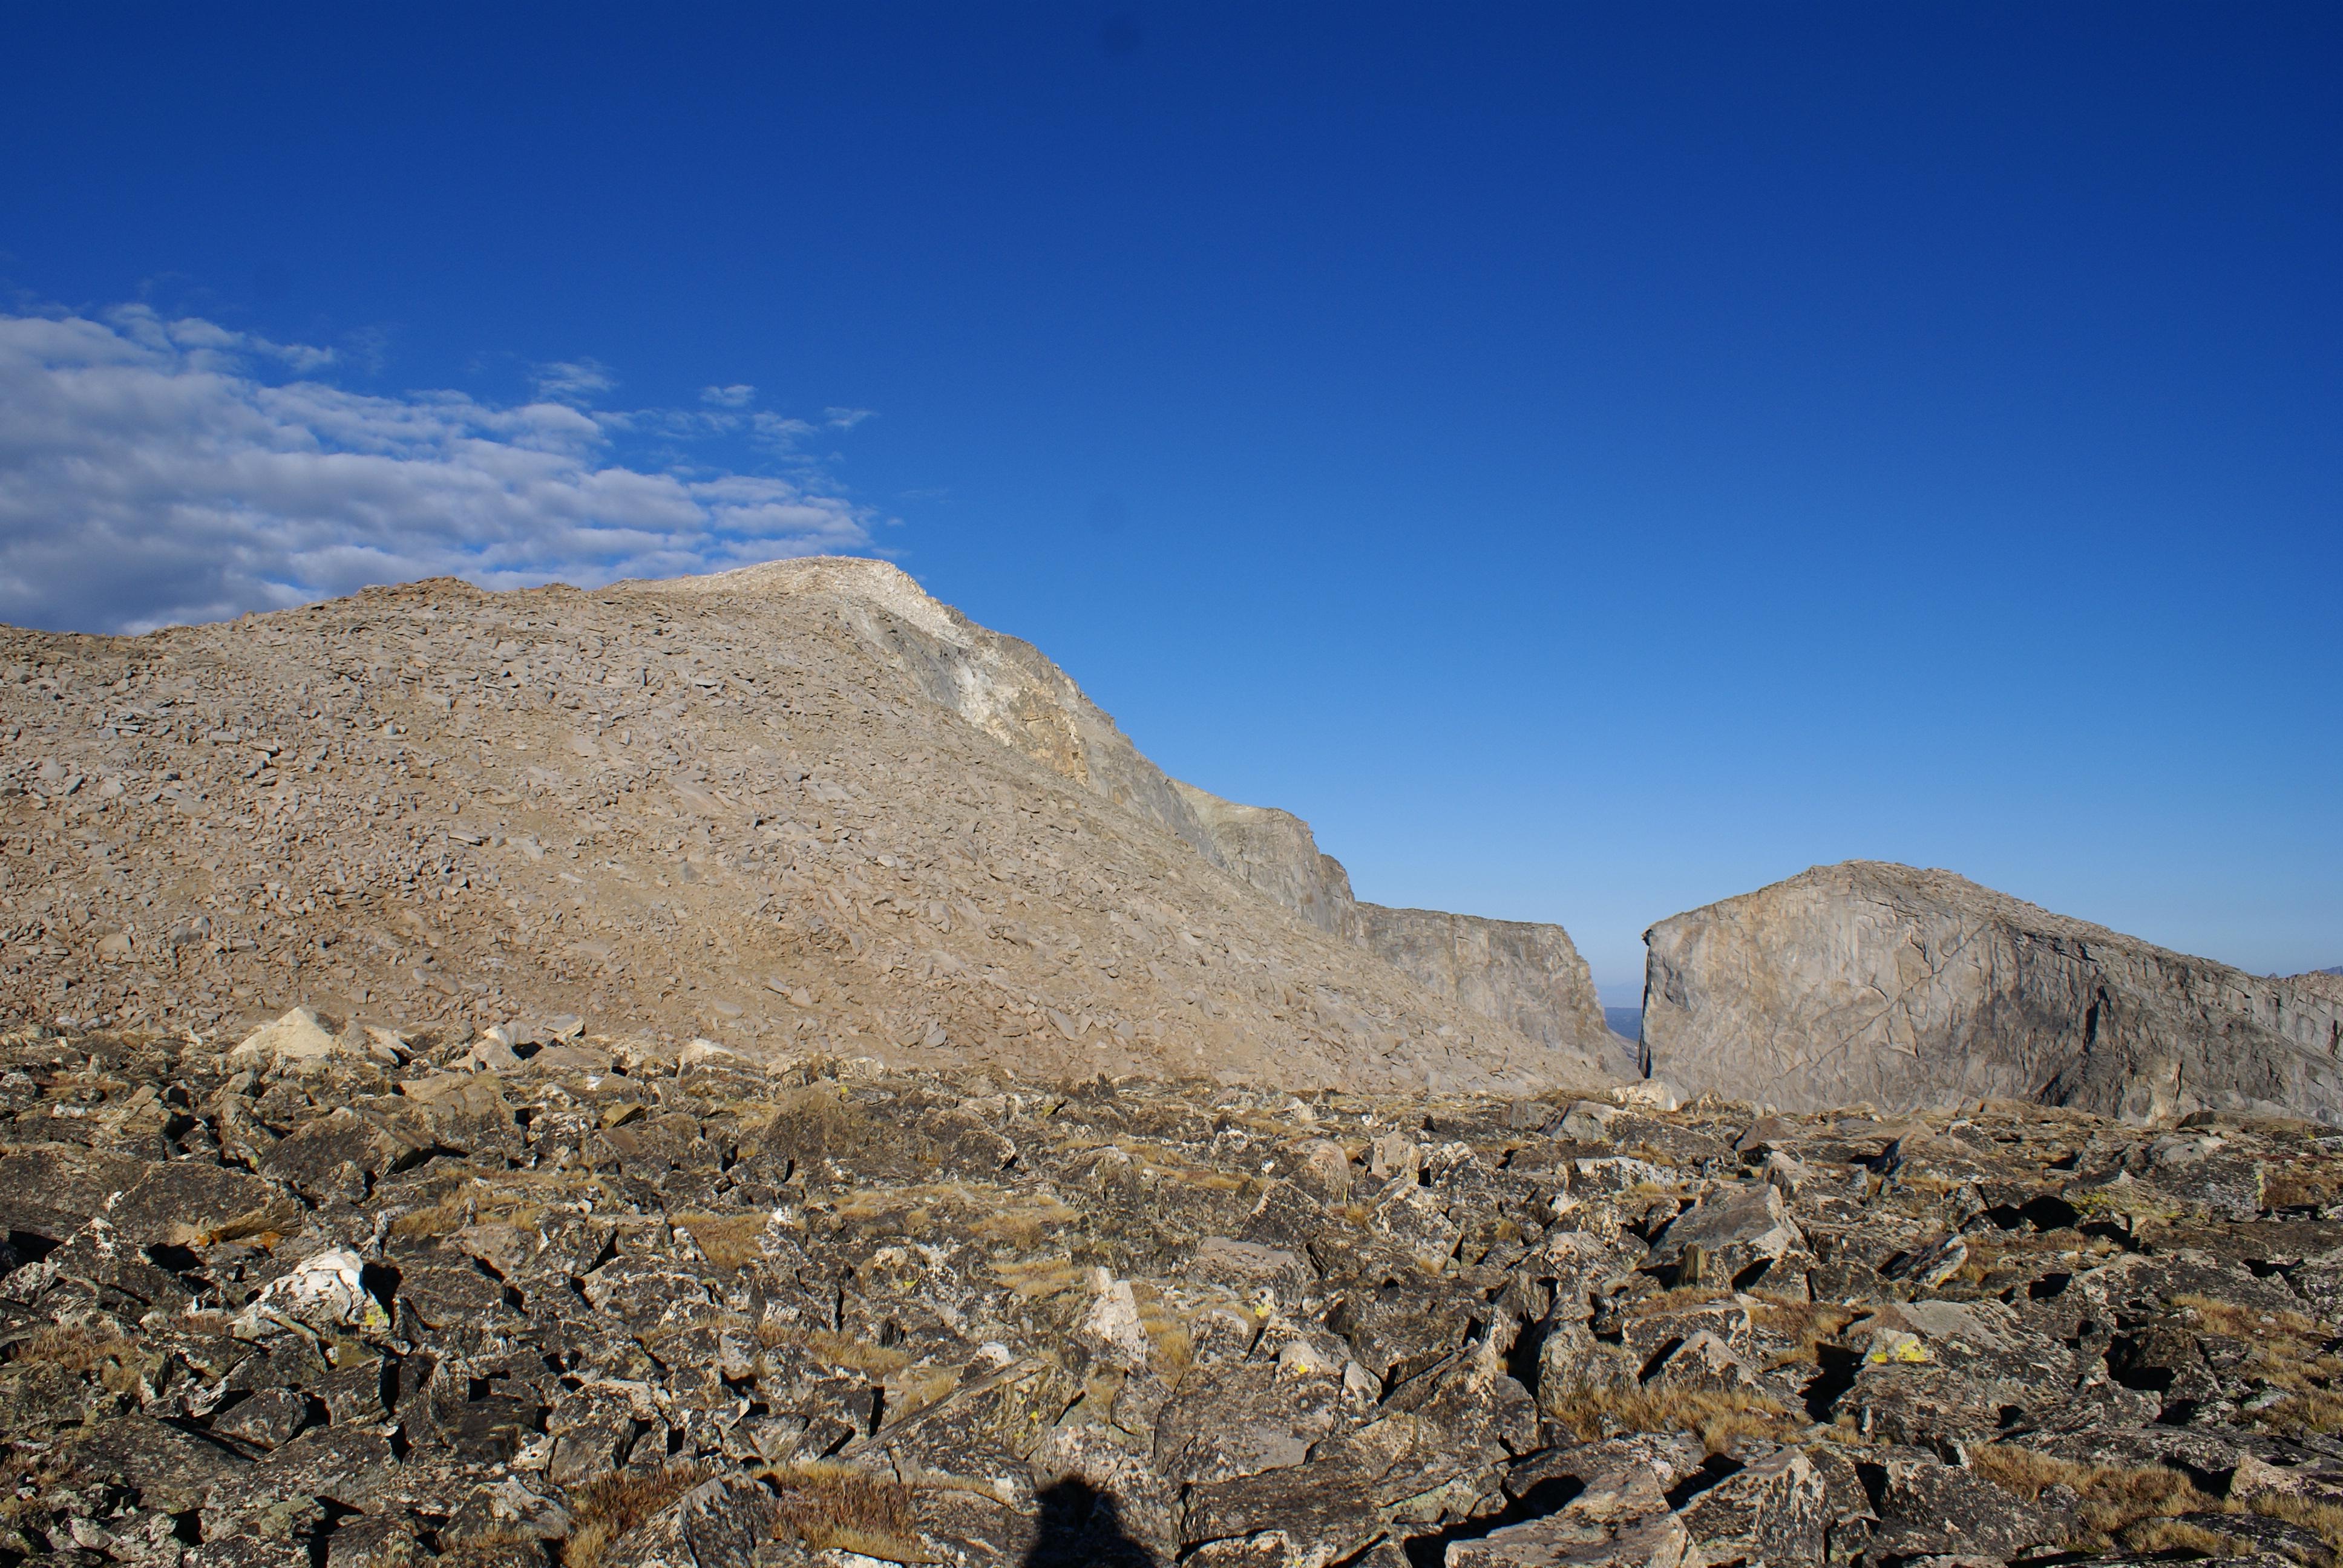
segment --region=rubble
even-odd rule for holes
[[[1576,1098],[1280,1091],[1197,1081],[1032,1078],[990,1067],[925,1071],[714,1040],[705,1050],[598,1031],[591,1020],[496,1030],[512,1067],[469,1066],[471,1030],[407,1030],[392,1052],[274,1053],[256,1070],[182,1038],[18,1030],[0,1063],[33,1087],[0,1127],[0,1206],[11,1252],[0,1289],[0,1409],[11,1482],[0,1554],[97,1563],[749,1564],[898,1563],[1913,1564],[2251,1554],[2317,1568],[2343,1543],[2343,1349],[2330,1317],[2343,1219],[2316,1200],[2343,1158],[2322,1128],[2270,1120],[2223,1127],[2219,1155],[2260,1171],[2261,1209],[2221,1202],[2077,1206],[2120,1171],[2168,1170],[2171,1131],[2000,1101],[1888,1125],[1856,1111],[1765,1117],[1731,1101],[1591,1109]],[[1778,1159],[1806,1172],[1794,1191],[1763,1179]],[[347,1020],[296,1020],[339,1041]]]

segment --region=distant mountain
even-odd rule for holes
[[[1639,1040],[1642,1026],[1643,1008],[1638,1007],[1606,1007],[1603,1010],[1605,1022],[1610,1031],[1630,1041]]]

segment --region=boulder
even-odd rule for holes
[[[1773,1563],[1818,1563],[1825,1559],[1834,1512],[1824,1473],[1812,1458],[1796,1447],[1782,1447],[1747,1462],[1694,1496],[1681,1509],[1684,1523],[1711,1561],[1723,1563],[1738,1559]]]
[[[227,1053],[226,1061],[230,1070],[271,1070],[293,1065],[321,1060],[340,1054],[353,1054],[352,1050],[323,1028],[314,1010],[300,1006],[248,1034]]]
[[[1598,1475],[1555,1513],[1500,1528],[1479,1539],[1452,1543],[1444,1554],[1445,1568],[1703,1568],[1707,1560],[1683,1521],[1672,1510],[1653,1473],[1642,1465],[1631,1464]]]
[[[1769,1182],[1743,1187],[1723,1186],[1668,1224],[1653,1244],[1652,1263],[1684,1263],[1688,1251],[1697,1248],[1703,1282],[1725,1282],[1760,1263],[1769,1263],[1805,1243],[1779,1190]]]

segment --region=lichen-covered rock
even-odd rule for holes
[[[65,1234],[15,1229],[0,1299],[0,1398],[22,1474],[5,1551],[374,1563],[651,1563],[847,1562],[1395,1564],[1395,1561],[1823,1563],[1978,1562],[2077,1541],[2074,1508],[1990,1481],[1996,1444],[2090,1465],[2178,1470],[2231,1500],[2334,1483],[2304,1432],[2336,1396],[2327,1292],[2343,1228],[2310,1203],[2257,1210],[2178,1201],[2156,1183],[2216,1157],[2288,1172],[2261,1200],[2343,1187],[2343,1156],[2301,1122],[2155,1130],[2013,1103],[1935,1117],[1773,1115],[1715,1101],[1594,1114],[1517,1096],[1295,1094],[1191,1083],[1032,1081],[999,1070],[899,1071],[821,1057],[753,1071],[588,1034],[552,1070],[457,1079],[337,1056],[299,1075],[244,1076],[184,1041],[0,1040],[0,1074],[89,1065],[216,1135],[241,1113],[297,1151],[382,1120],[415,1153],[356,1184],[269,1182],[189,1129],[145,1153],[42,1141],[0,1149],[17,1172],[58,1178],[12,1212]],[[1966,1253],[1951,1273],[1910,1265],[1956,1236]],[[2303,1543],[2241,1524],[2233,1543],[2258,1552]],[[1614,1136],[1603,1156],[1563,1127],[1574,1113]],[[1337,1155],[1373,1188],[1306,1179]],[[443,1111],[482,1135],[460,1149],[427,1120]],[[1804,1167],[1795,1190],[1756,1177],[1777,1156]]]

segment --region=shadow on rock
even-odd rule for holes
[[[1123,1531],[1114,1498],[1071,1476],[1037,1493],[1039,1513],[1037,1539],[1024,1561],[1024,1568],[1085,1568],[1089,1565],[1127,1565],[1131,1568],[1152,1568],[1157,1560]]]

